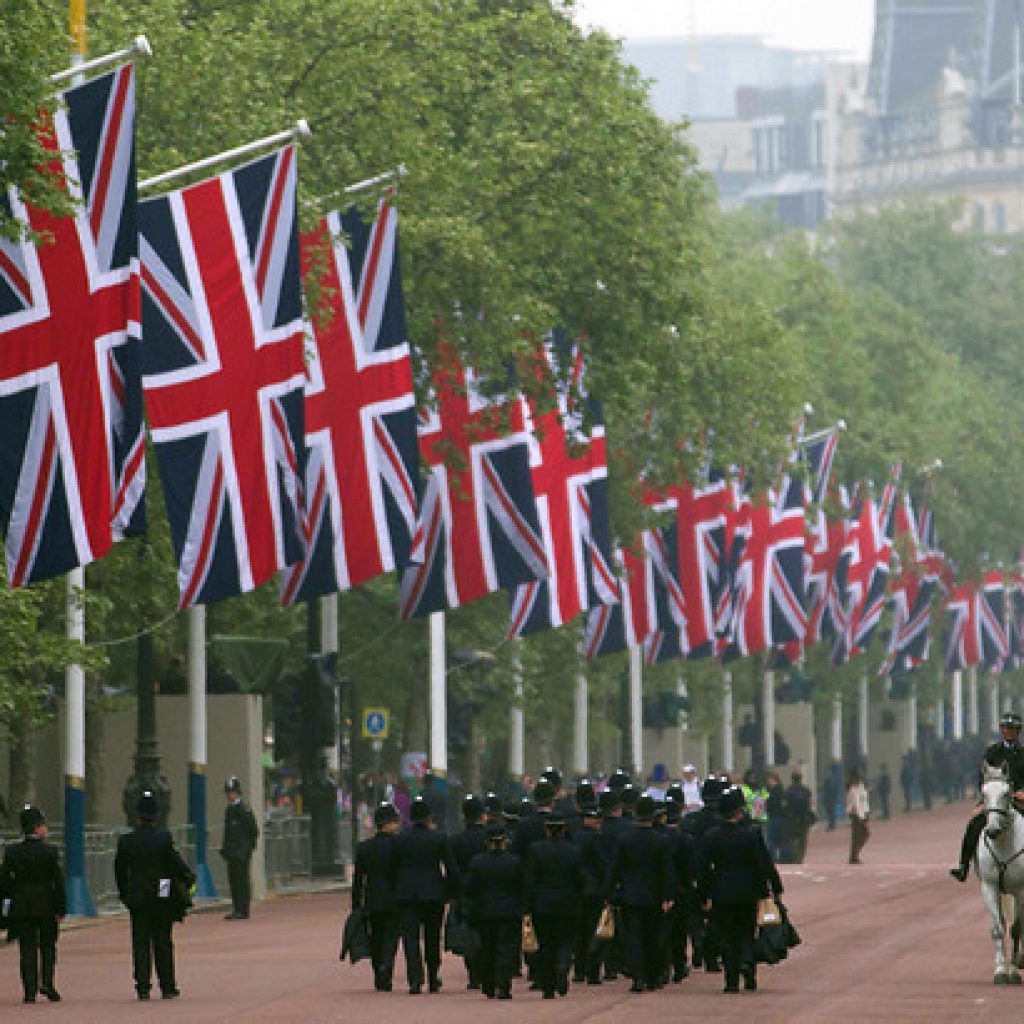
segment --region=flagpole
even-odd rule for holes
[[[430,638],[430,769],[439,781],[446,777],[448,768],[447,753],[445,612],[442,610],[430,614],[429,620]]]
[[[731,771],[735,768],[734,759],[734,713],[732,679],[732,672],[726,668],[723,673],[722,708],[722,733],[721,742],[722,770]]]
[[[971,666],[968,677],[968,734],[975,737],[979,731],[979,696],[978,673],[976,666]]]
[[[963,674],[961,670],[957,670],[952,673],[951,682],[952,739],[957,740],[963,739]]]
[[[587,776],[589,765],[588,707],[589,703],[588,683],[584,650],[584,640],[582,636],[577,640],[577,657],[578,661],[576,687],[574,697],[574,743],[573,770],[579,776]]]
[[[859,752],[866,768],[869,751],[869,726],[870,722],[869,685],[867,670],[863,669],[860,676],[858,686],[858,734],[860,750]]]
[[[75,663],[68,665],[65,674],[65,741],[64,830],[65,892],[68,915],[77,916],[96,916],[96,908],[85,873],[85,790],[86,768],[85,731],[85,674],[82,665]],[[83,601],[85,584],[84,569],[80,566],[71,570],[66,577],[66,636],[72,644],[85,644],[85,621]],[[70,0],[69,21],[73,46],[71,59],[74,84],[80,84],[83,79],[79,72],[84,65],[87,43],[86,0]]]
[[[644,771],[643,750],[642,694],[643,650],[641,645],[637,644],[629,647],[629,708],[631,751],[631,760],[635,776],[640,777]]]
[[[217,897],[217,891],[208,862],[207,851],[208,830],[207,825],[207,780],[208,758],[206,630],[206,607],[201,605],[193,605],[188,610],[188,661],[187,665],[190,742],[188,774],[188,820],[194,834],[196,895],[202,897]]]
[[[349,195],[364,191],[397,178],[403,177],[408,173],[405,164],[399,164],[396,168],[357,182],[344,188],[342,193]]]
[[[81,49],[75,52],[72,57],[72,66],[67,69],[49,76],[52,84],[59,84],[69,79],[73,79],[75,85],[82,84],[85,74],[136,56],[151,57],[153,52],[147,37],[141,34],[137,36],[129,46],[88,61],[81,59],[76,62],[75,57],[82,58],[85,52],[84,17],[83,13],[81,42],[76,36],[74,40],[75,45],[80,45]],[[73,13],[77,3],[72,0],[71,5]],[[84,0],[80,0],[80,6],[84,9]]]
[[[524,690],[522,662],[519,649],[517,645],[514,657],[514,700],[510,709],[509,768],[509,775],[517,782],[521,781],[524,774]]]
[[[770,769],[775,763],[775,704],[774,671],[765,669],[763,673],[762,686],[762,709],[765,767]]]
[[[179,177],[186,176],[284,142],[297,141],[312,134],[306,119],[299,119],[291,128],[180,167],[149,178],[138,183],[138,190],[149,189]]]

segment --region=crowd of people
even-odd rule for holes
[[[421,794],[412,803],[406,829],[394,804],[385,801],[375,809],[375,834],[357,847],[352,895],[353,912],[365,922],[376,990],[391,992],[399,940],[403,949],[409,993],[439,992],[443,930],[449,947],[465,956],[468,987],[496,999],[511,999],[512,981],[525,961],[531,988],[549,999],[568,993],[569,983],[600,985],[626,975],[635,994],[682,982],[693,968],[724,973],[724,992],[757,989],[755,941],[758,902],[783,891],[757,814],[768,815],[756,777],[743,787],[718,777],[643,791],[622,770],[612,773],[602,791],[585,779],[568,795],[557,770],[549,768],[534,785],[531,799],[507,801],[493,793],[465,796],[461,806],[463,827],[449,838],[443,826],[443,806]]]

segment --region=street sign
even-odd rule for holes
[[[388,739],[390,718],[390,709],[383,707],[369,707],[362,710],[362,737],[377,740]]]

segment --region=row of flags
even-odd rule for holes
[[[797,457],[770,490],[753,496],[738,473],[704,472],[702,482],[638,483],[638,499],[665,522],[615,549],[608,513],[606,441],[598,403],[588,395],[585,361],[569,339],[553,332],[501,382],[481,380],[449,341],[459,322],[441,322],[428,404],[417,408],[403,303],[395,209],[384,200],[369,224],[353,208],[329,214],[307,236],[298,233],[296,150],[290,145],[220,176],[140,202],[135,191],[134,67],[127,65],[66,92],[45,139],[81,202],[77,215],[60,219],[24,206],[15,192],[0,201],[46,242],[0,240],[0,505],[9,582],[15,587],[50,578],[104,556],[120,538],[145,531],[145,422],[155,449],[178,568],[180,606],[210,603],[277,579],[284,604],[345,590],[394,570],[400,574],[400,614],[409,617],[460,606],[504,588],[510,595],[509,637],[562,626],[586,613],[586,654],[591,657],[642,644],[647,662],[712,656],[727,660],[763,653],[793,661],[814,644],[828,643],[837,666],[869,649],[888,603],[893,613],[882,672],[910,669],[925,661],[939,595],[945,600],[947,666],[1016,666],[1024,650],[1024,580],[990,572],[981,583],[956,584],[924,506],[915,511],[895,472],[877,500],[866,486],[847,490],[830,484],[837,432],[796,440]],[[320,316],[307,315],[303,285],[321,298]],[[515,378],[536,380],[528,401]]]

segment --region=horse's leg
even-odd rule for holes
[[[981,888],[983,900],[989,912],[992,924],[990,934],[993,941],[995,958],[994,983],[999,984],[1009,984],[1009,978],[1005,953],[1004,937],[1005,929],[1000,904],[1000,894],[996,884],[983,878]]]

